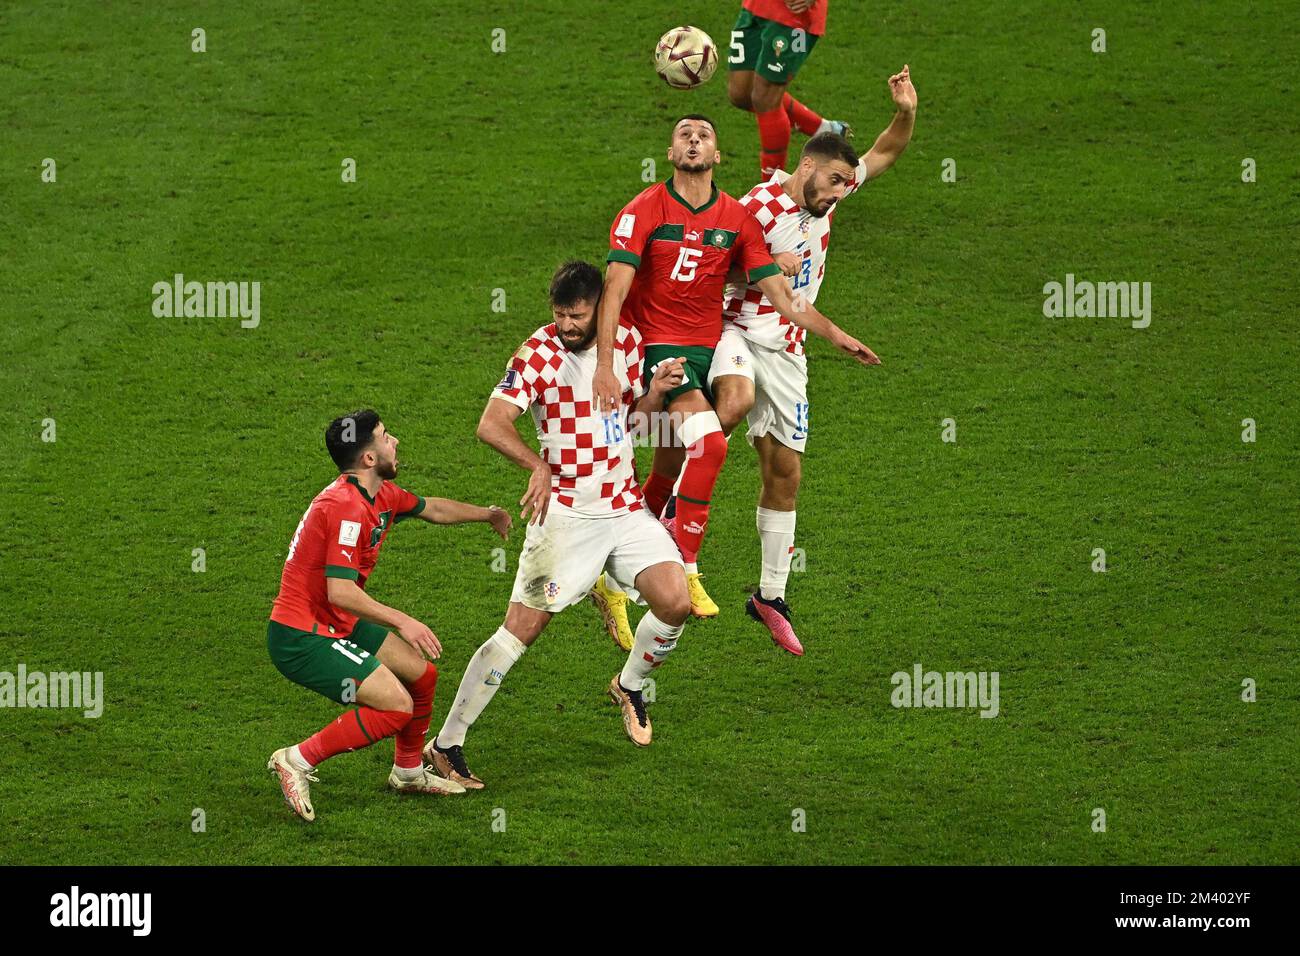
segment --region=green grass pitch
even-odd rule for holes
[[[622,660],[586,605],[563,614],[515,669],[468,739],[468,756],[490,789],[441,802],[397,799],[383,790],[391,743],[323,766],[314,826],[292,819],[264,767],[269,752],[317,730],[337,708],[282,679],[266,657],[265,623],[289,540],[309,499],[333,477],[320,434],[333,415],[372,403],[403,442],[402,483],[421,493],[514,506],[527,479],[473,439],[473,424],[513,348],[547,319],[545,282],[565,257],[602,260],[612,215],[640,189],[643,159],[663,160],[670,120],[703,109],[720,124],[720,187],[739,196],[755,182],[756,124],[726,103],[724,72],[695,93],[668,91],[650,68],[655,38],[686,20],[725,40],[739,2],[532,0],[524,4],[411,5],[33,3],[0,9],[0,201],[7,243],[0,264],[0,354],[5,394],[0,669],[103,671],[106,711],[94,721],[67,710],[0,710],[0,861],[7,863],[1297,863],[1299,341],[1294,301],[1299,213],[1296,5],[1263,1],[1231,16],[1209,4],[944,3],[832,5],[829,28],[792,90],[824,114],[853,121],[864,149],[892,115],[885,78],[908,62],[921,99],[914,141],[897,166],[838,212],[820,308],[880,353],[884,366],[863,371],[817,342],[810,349],[812,424],[796,540],[807,556],[789,591],[807,657],[783,656],[741,609],[758,576],[755,456],[733,441],[702,560],[722,617],[692,624],[658,679],[654,747],[637,752],[601,691]],[[509,541],[510,573],[493,573],[489,530],[406,524],[393,533],[369,590],[430,623],[446,646],[433,726],[440,724],[466,661],[503,617],[522,533]],[[998,671],[1001,714],[892,708],[890,675],[918,663],[931,670]],[[151,286],[180,272],[190,279],[261,282],[261,323],[153,316]],[[1066,277],[1152,282],[1152,320],[1043,317],[1043,285]]]

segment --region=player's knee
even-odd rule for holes
[[[801,460],[796,453],[778,462],[775,476],[779,484],[793,494],[797,491],[801,478]]]
[[[410,714],[414,712],[413,701],[410,694],[407,689],[399,684],[396,687],[392,696],[394,704],[386,709]]]
[[[781,510],[793,510],[801,478],[801,463],[799,455],[795,454],[788,457],[784,456],[765,463],[762,478],[762,499],[768,506]]]
[[[739,395],[734,397],[720,398],[717,407],[717,413],[724,435],[729,435],[745,417],[753,406],[753,399],[747,400]]]
[[[688,592],[683,579],[680,587],[674,589],[660,607],[655,609],[655,614],[663,623],[674,627],[684,623],[691,613],[691,606]]]
[[[438,672],[436,665],[428,661],[424,661],[424,669],[419,676],[412,680],[403,679],[403,683],[409,692],[414,692],[422,695],[436,687]]]

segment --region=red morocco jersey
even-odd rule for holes
[[[801,28],[808,33],[821,37],[825,34],[827,13],[829,0],[815,0],[809,10],[799,14],[791,12],[783,0],[744,0],[742,6],[755,16],[774,21],[787,26]]]
[[[281,585],[270,616],[272,620],[296,629],[337,637],[350,635],[357,617],[334,606],[328,602],[326,579],[332,577],[353,579],[363,588],[391,526],[396,520],[417,515],[424,509],[425,500],[385,480],[373,500],[353,475],[342,474],[314,498],[303,516],[292,539],[282,574]]]
[[[759,223],[733,198],[713,187],[711,198],[701,207],[692,208],[675,191],[670,180],[646,188],[621,211],[611,227],[608,262],[623,262],[638,270],[622,310],[621,319],[639,329],[645,345],[666,344],[716,347],[722,331],[722,299],[727,273],[734,263],[742,267],[750,283],[780,272],[768,252]]]

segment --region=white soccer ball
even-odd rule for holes
[[[689,89],[700,85],[710,79],[718,65],[717,49],[708,34],[694,26],[681,26],[668,31],[659,39],[655,52],[655,69],[668,85],[677,89]]]

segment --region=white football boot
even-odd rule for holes
[[[318,778],[310,771],[299,770],[289,758],[289,747],[276,750],[268,760],[267,768],[278,777],[286,804],[304,820],[310,822],[315,819],[315,812],[311,802],[309,782],[318,782]]]
[[[390,773],[387,783],[388,787],[398,793],[412,793],[438,795],[444,795],[465,793],[467,788],[456,782],[436,775],[426,767],[422,767],[420,776],[410,780],[399,777],[394,766]]]

